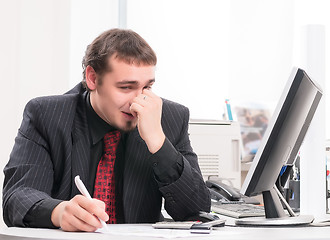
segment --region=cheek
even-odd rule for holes
[[[130,107],[132,101],[130,95],[128,94],[117,93],[112,95],[111,100],[112,104],[117,108],[125,110]]]
[[[116,104],[117,106],[126,108],[130,106],[132,102],[135,97],[135,95],[130,93],[119,93],[121,94],[116,94],[115,98]]]

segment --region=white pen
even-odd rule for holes
[[[88,191],[85,186],[81,180],[79,175],[77,175],[74,180],[75,180],[75,183],[78,189],[81,193],[82,195],[91,200],[92,200],[92,199]],[[106,225],[105,221],[101,220],[102,219],[98,218],[100,221],[102,225],[105,230],[107,229],[107,225]]]

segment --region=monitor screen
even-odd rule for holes
[[[309,126],[322,96],[322,90],[316,83],[311,80],[304,70],[298,68],[294,68],[279,100],[276,108],[265,132],[259,147],[241,189],[241,193],[247,196],[254,196],[262,193],[263,197],[266,216],[265,222],[261,220],[262,224],[275,225],[283,223],[283,221],[276,221],[287,216],[282,206],[280,199],[281,197],[275,185],[275,183],[283,166],[294,162]],[[292,224],[301,224],[296,218],[292,218]]]

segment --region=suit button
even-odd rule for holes
[[[153,167],[157,167],[158,163],[156,162],[154,162],[153,165]]]

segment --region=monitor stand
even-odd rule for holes
[[[297,216],[293,211],[282,195],[278,190],[275,185],[274,188],[269,191],[262,192],[263,196],[265,212],[266,217],[254,217],[239,219],[235,221],[236,225],[257,226],[286,226],[303,225],[307,225],[313,222],[314,218],[312,215],[301,215]],[[289,215],[286,214],[281,203],[281,200],[286,207],[289,213]]]

